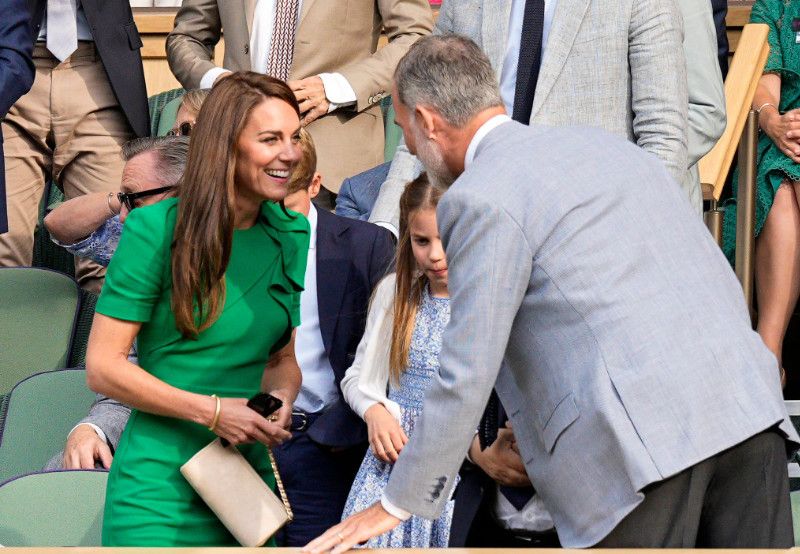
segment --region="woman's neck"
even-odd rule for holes
[[[253,226],[257,221],[260,212],[261,202],[257,202],[241,197],[237,197],[235,206],[236,206],[234,225],[234,229],[247,229]]]

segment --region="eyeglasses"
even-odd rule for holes
[[[191,132],[192,128],[192,124],[188,122],[182,122],[176,129],[172,129],[167,132],[167,136],[189,136]]]
[[[158,188],[134,193],[126,193],[120,192],[116,194],[121,206],[124,205],[131,211],[136,207],[135,201],[139,199],[164,193],[175,188],[175,186],[167,186]]]

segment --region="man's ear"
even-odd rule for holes
[[[419,104],[415,109],[415,116],[421,128],[428,139],[432,139],[441,131],[440,127],[441,117],[436,111],[427,106]]]
[[[308,190],[309,198],[313,199],[318,196],[323,182],[322,176],[319,172],[315,172],[313,176],[310,184],[307,190]]]

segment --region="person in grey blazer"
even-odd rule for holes
[[[449,263],[452,318],[443,337],[439,377],[428,390],[418,427],[395,464],[382,500],[334,527],[304,548],[309,552],[342,551],[387,530],[411,514],[435,519],[450,496],[457,473],[493,385],[507,410],[528,475],[552,517],[564,547],[788,547],[793,544],[786,457],[800,442],[783,405],[777,361],[752,329],[740,286],[721,252],[662,163],[625,140],[597,128],[528,126],[509,121],[489,61],[473,42],[453,34],[420,39],[399,64],[395,76],[396,114],[409,148],[442,183],[452,183],[438,206],[437,219]]]
[[[546,0],[541,65],[530,120],[530,124],[563,125],[584,125],[601,128],[628,139],[661,159],[692,200],[698,213],[702,210],[702,196],[696,171],[688,169],[713,147],[725,129],[725,104],[721,76],[715,62],[716,43],[708,42],[714,31],[714,23],[706,3],[693,0],[621,0]],[[514,101],[513,79],[517,68],[506,59],[515,41],[519,41],[521,9],[525,0],[444,0],[433,34],[455,33],[467,36],[477,43],[489,58],[501,87],[501,93],[510,115]],[[393,160],[391,169],[370,216],[372,222],[397,228],[399,199],[405,184],[419,174],[421,166],[401,143]]]

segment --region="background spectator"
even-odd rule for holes
[[[119,152],[123,144],[132,138],[149,134],[149,117],[144,77],[139,49],[142,44],[127,0],[110,0],[102,4],[64,0],[33,0],[27,3],[32,11],[32,26],[37,41],[32,52],[37,73],[32,89],[15,103],[1,124],[4,138],[9,222],[9,233],[0,236],[0,266],[30,265],[32,260],[33,236],[45,183],[51,179],[62,189],[68,199],[91,192],[117,190],[123,165]],[[86,260],[77,260],[76,276],[81,286],[96,291],[101,287],[104,269]]]
[[[759,136],[756,205],[755,283],[758,301],[758,319],[757,330],[782,367],[783,341],[800,289],[800,155],[800,81],[795,77],[800,70],[800,53],[795,41],[796,33],[792,23],[800,17],[800,3],[777,0],[757,0],[752,9],[751,22],[767,24],[770,28],[769,38],[770,54],[753,100],[753,108],[759,112],[759,125],[763,132]],[[734,200],[726,206],[724,225],[724,249],[730,260],[734,261],[736,208]],[[734,177],[734,195],[737,189],[738,176]]]
[[[30,31],[30,16],[25,0],[11,0],[6,7],[5,14],[0,24],[0,118],[4,117],[8,110],[17,100],[21,96],[29,90],[33,82],[34,69],[31,57],[32,49],[32,41]],[[8,230],[6,208],[5,177],[3,160],[2,141],[2,136],[0,133],[0,235]]]
[[[687,174],[687,106],[686,63],[682,49],[681,16],[675,3],[656,0],[592,0],[588,2],[541,0],[498,2],[483,0],[447,0],[442,5],[435,32],[461,34],[474,40],[489,58],[500,83],[501,94],[508,113],[523,123],[563,126],[584,125],[598,127],[627,138],[661,159],[678,183],[686,180],[689,187],[697,187]],[[397,204],[404,185],[422,169],[408,155],[407,149],[401,144],[369,220],[397,227]],[[533,9],[526,15],[527,4],[540,6],[538,18]],[[518,71],[518,64],[524,55],[528,66]]]
[[[300,105],[304,125],[308,125],[317,147],[320,171],[326,178],[325,186],[334,193],[338,192],[343,179],[383,162],[384,129],[379,101],[389,94],[391,76],[397,62],[416,39],[429,33],[432,27],[432,14],[427,0],[354,0],[344,9],[340,3],[290,0],[262,0],[258,2],[241,3],[215,0],[185,0],[176,17],[174,29],[167,39],[167,56],[173,73],[185,88],[208,88],[227,71],[251,70],[289,81]],[[225,36],[225,57],[220,68],[212,60],[214,46],[219,42],[222,31]],[[387,46],[377,49],[381,29],[385,31],[389,42]],[[322,202],[332,207],[333,200]]]
[[[285,206],[307,216],[312,230],[303,292],[300,300],[301,324],[297,331],[296,356],[304,379],[292,415],[292,439],[275,448],[274,453],[294,515],[294,520],[276,536],[280,546],[301,546],[340,520],[350,486],[363,457],[367,435],[364,424],[345,402],[339,385],[352,361],[364,330],[368,305],[374,289],[393,261],[394,246],[389,232],[372,224],[343,218],[315,208],[311,203],[321,187],[322,177],[316,170],[316,156],[313,141],[304,129],[300,141],[302,159],[292,174]]]

